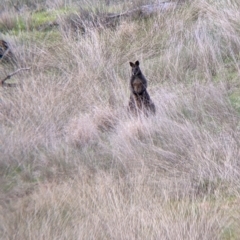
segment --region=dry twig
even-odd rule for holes
[[[0,85],[3,86],[8,86],[11,87],[16,85],[14,84],[8,83],[8,84],[4,82],[9,79],[14,75],[20,72],[21,71],[28,70],[32,69],[29,67],[27,68],[22,68],[18,69],[12,73],[8,75],[3,79],[0,81]]]

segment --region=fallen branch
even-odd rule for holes
[[[109,19],[113,19],[123,17],[130,17],[137,13],[141,13],[142,15],[147,17],[148,16],[154,13],[159,12],[163,12],[168,10],[172,8],[172,9],[176,7],[179,4],[176,2],[172,2],[167,1],[163,2],[160,2],[156,4],[152,4],[146,5],[141,6],[132,10],[131,10],[118,14],[111,15],[106,18]]]
[[[30,70],[31,68],[29,67],[27,68],[22,68],[18,69],[12,73],[8,75],[3,79],[0,81],[0,85],[3,86],[10,86],[8,87],[16,86],[16,84],[6,83],[4,82],[9,79],[13,76],[21,71]]]

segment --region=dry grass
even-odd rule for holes
[[[19,73],[12,79],[19,87],[0,89],[0,239],[180,239],[238,239],[240,222],[238,208],[240,198],[239,129],[239,58],[240,42],[238,1],[215,2],[202,0],[182,4],[179,8],[142,20],[121,20],[116,29],[90,28],[83,35],[66,28],[66,20],[59,18],[59,29],[38,38],[28,31],[8,37],[20,67],[30,66],[32,71]],[[148,118],[143,116],[133,117],[126,111],[129,98],[130,61],[140,60],[144,75],[149,81],[148,90],[157,108],[157,114]],[[1,64],[1,78],[14,67]],[[116,6],[111,2],[110,7]]]
[[[16,210],[15,218],[10,222],[5,222],[4,229],[7,232],[14,232],[16,237],[12,239],[22,238],[27,239],[109,239],[207,239],[219,239],[223,232],[226,234],[231,223],[229,216],[238,203],[234,201],[230,204],[221,200],[208,201],[202,200],[200,201],[187,199],[176,201],[170,199],[163,195],[165,191],[160,190],[162,184],[159,182],[153,182],[154,176],[152,172],[138,172],[125,179],[121,178],[117,179],[113,176],[102,172],[86,175],[86,169],[82,174],[80,178],[60,184],[53,183],[49,184],[40,184],[38,190],[29,197],[16,204],[16,208],[22,210]],[[25,221],[27,221],[27,230]]]

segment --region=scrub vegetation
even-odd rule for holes
[[[0,4],[0,38],[7,42],[15,61],[0,59],[0,80],[20,68],[32,68],[20,72],[7,81],[14,83],[16,87],[0,87],[0,239],[124,239],[219,240],[239,239],[240,230],[240,114],[240,1],[200,0],[171,2],[172,6],[146,15],[139,10],[136,15],[122,14],[144,5],[160,3],[157,1],[102,1],[94,0],[78,1],[48,0],[44,1],[22,0],[16,1],[2,0]],[[148,91],[156,107],[156,114],[147,116],[133,116],[127,110],[130,93],[131,69],[128,62],[141,62],[141,69],[148,82]]]

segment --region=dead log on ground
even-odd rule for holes
[[[152,4],[146,5],[141,6],[132,10],[130,10],[120,14],[117,14],[105,17],[108,19],[113,19],[123,17],[130,17],[139,16],[146,17],[150,16],[155,13],[168,11],[169,10],[174,9],[181,3],[176,2],[172,2],[166,1],[168,2],[160,2],[156,4]]]

